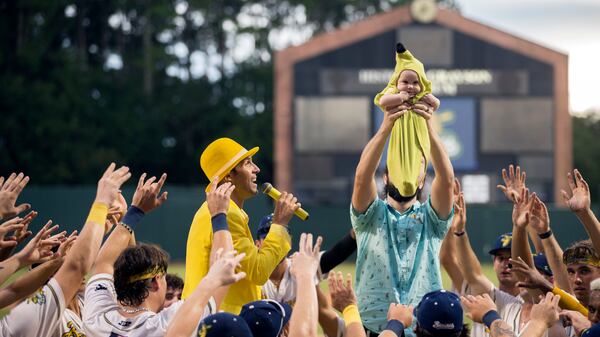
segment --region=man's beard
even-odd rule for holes
[[[419,187],[413,195],[409,196],[405,196],[401,195],[399,191],[389,180],[385,186],[385,191],[386,195],[388,195],[394,200],[400,203],[405,203],[410,201],[417,196],[420,195],[422,188]]]

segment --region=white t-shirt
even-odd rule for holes
[[[285,262],[287,266],[278,287],[269,279],[262,287],[262,293],[264,298],[271,299],[280,302],[284,302],[293,307],[296,300],[296,282],[291,273],[292,260],[286,257]],[[321,280],[327,278],[327,274],[322,274],[318,271],[314,281],[317,286]],[[324,251],[320,252],[321,257]]]
[[[82,319],[74,312],[70,309],[66,308],[62,317],[61,322],[58,327],[57,331],[53,335],[56,337],[74,337],[85,336]],[[78,294],[77,299],[80,310],[80,313],[83,308],[84,303],[83,300],[83,294]]]
[[[167,308],[162,310],[158,313],[150,312],[143,312],[134,317],[125,317],[120,314],[114,286],[113,276],[109,274],[98,274],[91,277],[86,286],[84,303],[85,303],[82,314],[84,329],[88,337],[107,337],[112,336],[135,337],[160,337],[164,336],[169,324],[184,301],[178,301]],[[216,313],[216,304],[213,297],[211,297],[206,307],[202,318],[212,314]]]
[[[269,279],[262,287],[262,293],[265,298],[274,300],[280,302],[284,302],[289,304],[293,306],[296,300],[296,284],[295,280],[292,276],[290,271],[291,265],[291,259],[287,258],[285,262],[287,266],[278,287]]]
[[[48,337],[53,335],[59,327],[65,310],[65,302],[62,290],[56,279],[52,278],[48,283],[33,295],[22,302],[17,306],[6,316],[0,320],[0,336],[5,337]]]

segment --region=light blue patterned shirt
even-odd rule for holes
[[[350,207],[352,225],[356,233],[357,245],[356,281],[355,285],[360,313],[363,324],[370,330],[376,332],[382,331],[387,323],[387,313],[390,303],[400,303],[416,307],[425,293],[442,288],[439,253],[442,241],[451,223],[453,213],[445,220],[440,219],[433,209],[429,198],[424,204],[417,202],[403,213],[396,210],[385,201],[377,198],[364,213],[360,214]],[[404,331],[407,336],[415,336],[411,328]]]

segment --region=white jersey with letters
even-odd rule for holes
[[[134,317],[125,317],[120,314],[114,286],[113,276],[109,274],[98,274],[91,277],[87,284],[85,292],[84,307],[82,315],[84,328],[87,337],[161,337],[165,335],[168,326],[177,311],[183,303],[183,301],[178,301],[167,308],[162,310],[158,313],[150,312],[143,312]],[[212,314],[216,313],[216,304],[213,297],[211,297],[206,307],[202,318]]]
[[[497,306],[498,312],[504,322],[506,322],[514,332],[516,336],[520,336],[521,334],[527,326],[527,324],[521,326],[520,322],[521,318],[522,309],[524,301],[520,296],[515,297],[493,286],[493,287],[489,294],[490,296]],[[560,322],[544,333],[543,337],[560,337],[573,336],[574,330],[569,327],[563,328]],[[473,322],[471,334],[472,337],[489,337],[485,325]],[[466,281],[462,284],[461,295],[470,295],[472,294]]]
[[[62,290],[56,279],[52,278],[48,283],[34,294],[19,304],[6,316],[0,320],[0,336],[5,337],[51,337],[59,328],[65,309],[65,302]]]

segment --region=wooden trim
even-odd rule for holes
[[[293,62],[278,53],[275,54],[274,89],[274,104],[273,108],[274,138],[274,170],[275,186],[284,191],[293,191],[293,174],[292,159],[293,149],[292,142],[293,132],[292,128],[293,116],[292,110],[294,85]]]
[[[448,27],[469,36],[474,37],[526,56],[551,64],[556,64],[568,57],[564,54],[556,51],[489,26],[484,25],[466,18],[454,11],[439,9],[435,22],[442,26]]]
[[[572,120],[569,110],[568,93],[568,59],[566,56],[562,62],[558,62],[554,64],[554,93],[555,111],[554,128],[555,130],[554,137],[554,198],[555,204],[565,206],[562,202],[561,189],[568,190],[568,184],[566,174],[573,169]]]

